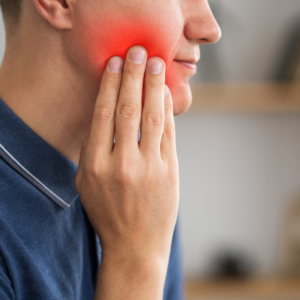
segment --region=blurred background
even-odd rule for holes
[[[178,153],[180,166],[181,190],[180,218],[183,254],[183,266],[186,282],[186,300],[291,300],[300,299],[300,0],[210,0],[211,7],[222,29],[223,37],[218,44],[202,46],[198,74],[192,79],[193,103],[190,110],[176,119]],[[4,52],[4,28],[0,23],[0,62]]]
[[[289,300],[300,299],[300,21],[300,0],[210,0],[210,4],[224,34],[218,44],[201,46],[201,58],[196,76],[192,79],[193,105],[187,113],[176,118],[177,142],[180,167],[181,192],[180,217],[187,296],[187,300]]]

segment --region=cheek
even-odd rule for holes
[[[83,68],[95,78],[100,78],[108,60],[113,56],[120,56],[125,59],[127,51],[134,45],[141,45],[147,49],[149,57],[156,56],[160,57],[166,62],[166,82],[170,89],[172,94],[174,106],[174,113],[177,115],[187,110],[190,104],[190,88],[188,84],[183,82],[180,70],[172,66],[172,62],[174,58],[174,52],[178,45],[180,39],[182,34],[184,24],[180,10],[176,9],[168,9],[155,12],[127,17],[121,14],[110,14],[106,12],[101,15],[96,19],[85,17],[79,20],[80,27],[76,32],[76,36],[72,38],[68,41],[68,46],[73,48],[75,61],[76,64],[80,63]]]
[[[173,59],[174,51],[182,32],[182,21],[181,16],[177,11],[167,14],[161,14],[157,13],[153,16],[149,15],[125,17],[120,14],[109,15],[105,14],[97,20],[91,21],[81,26],[81,30],[77,35],[77,39],[85,49],[82,51],[88,55],[87,60],[93,62],[93,67],[102,73],[109,58],[113,56],[120,56],[125,59],[127,51],[134,45],[141,45],[147,49],[149,57],[158,56],[164,60],[167,66],[167,71],[170,64]]]

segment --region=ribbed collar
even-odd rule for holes
[[[41,138],[20,119],[0,98],[0,156],[14,168],[58,205],[64,209],[68,208],[77,197],[77,193],[74,182],[77,169],[77,165],[65,157],[56,150]]]

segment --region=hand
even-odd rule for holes
[[[121,57],[114,57],[109,60],[102,78],[101,86],[95,107],[90,135],[83,143],[78,170],[75,181],[79,196],[94,229],[99,237],[102,249],[102,262],[99,274],[101,290],[101,299],[106,299],[102,293],[106,293],[107,299],[119,299],[108,292],[108,276],[117,285],[131,277],[130,272],[134,278],[143,282],[137,287],[136,294],[129,290],[128,299],[147,299],[156,299],[162,292],[168,261],[173,233],[178,212],[179,194],[179,177],[175,138],[175,130],[172,99],[169,90],[165,85],[165,63],[159,58],[151,58],[147,61],[147,52],[143,47],[135,46],[128,51],[125,63]],[[153,282],[159,283],[155,295],[148,291],[146,295],[140,294],[143,284],[154,286]],[[145,76],[145,89],[144,106],[142,110],[142,97],[144,74]],[[138,134],[141,123],[141,139],[138,143]],[[126,293],[122,289],[122,299],[126,299]],[[134,277],[135,271],[139,278]]]

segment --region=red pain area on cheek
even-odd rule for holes
[[[80,27],[76,31],[75,43],[73,48],[77,51],[76,57],[88,72],[93,74],[97,80],[101,79],[102,74],[109,59],[114,56],[120,56],[125,59],[127,52],[132,46],[139,45],[145,47],[148,52],[148,58],[155,56],[162,58],[166,64],[166,83],[170,88],[174,102],[176,99],[174,92],[178,91],[172,87],[177,87],[181,77],[173,72],[178,73],[173,61],[181,37],[183,32],[184,23],[180,8],[176,6],[175,8],[163,8],[155,12],[151,11],[146,14],[145,11],[139,14],[129,14],[113,13],[109,10],[94,13],[95,17],[89,17],[85,16],[79,20]],[[89,16],[94,15],[91,11]]]
[[[92,45],[94,59],[101,71],[103,71],[109,58],[113,56],[120,56],[125,59],[127,52],[132,46],[139,45],[145,47],[148,52],[148,57],[158,56],[163,59],[168,67],[173,58],[173,52],[180,36],[180,30],[178,25],[174,26],[173,22],[167,22],[164,19],[160,20],[151,19],[146,20],[141,18],[130,19],[113,17],[106,21],[102,19],[93,30],[94,41],[91,41]]]

